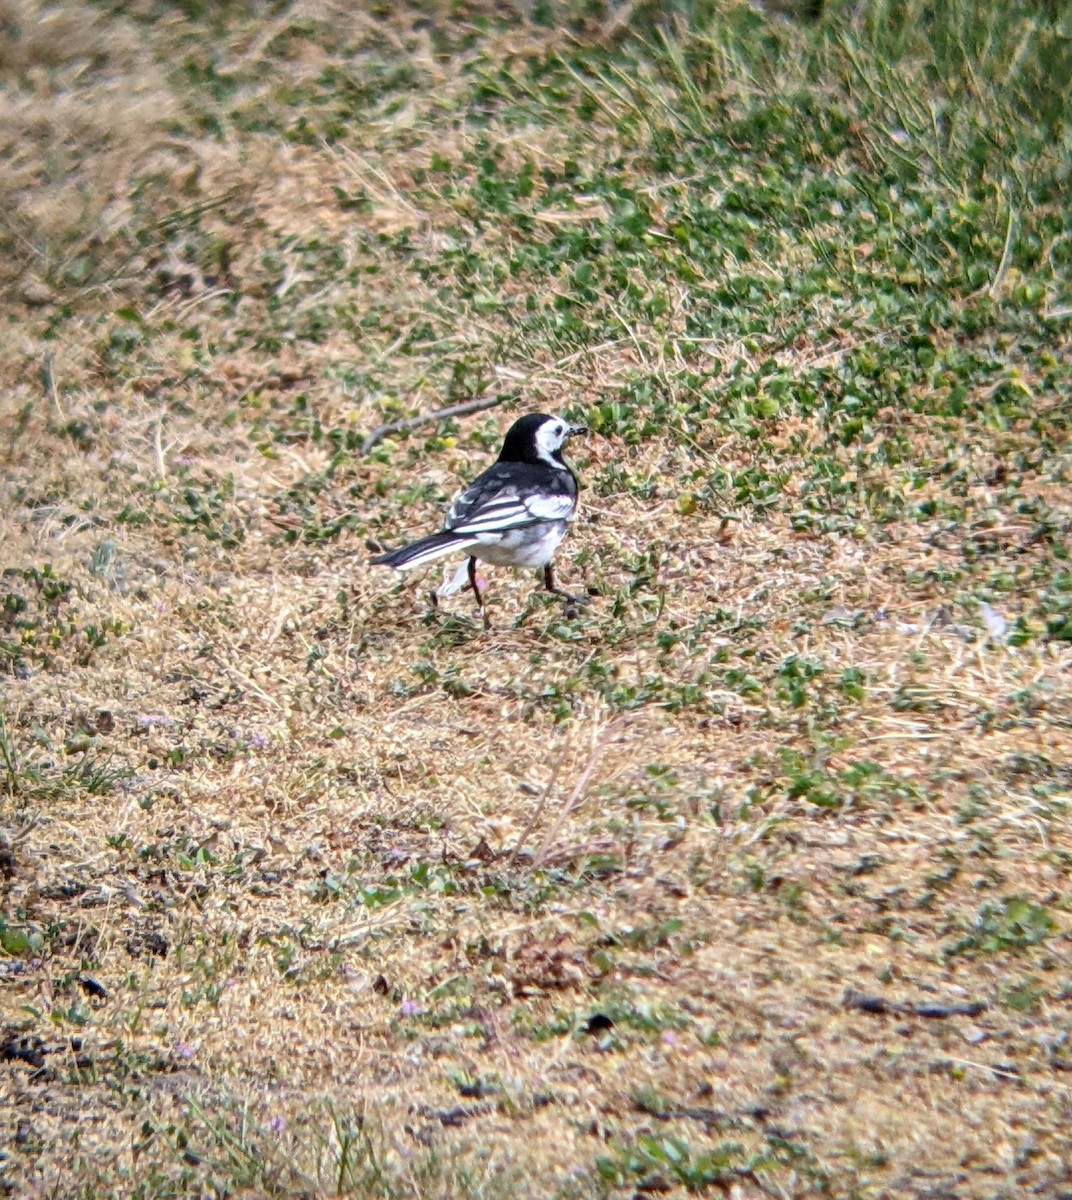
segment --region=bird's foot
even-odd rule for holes
[[[556,596],[563,602],[566,607],[587,606],[591,604],[591,597],[587,595],[577,595],[557,590],[552,593]]]
[[[543,569],[543,579],[545,590],[563,600],[567,614],[581,606],[588,606],[591,602],[589,595],[574,595],[565,591],[556,585],[552,566],[549,562]]]

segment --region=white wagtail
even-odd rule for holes
[[[472,587],[485,625],[489,623],[476,570],[477,559],[496,565],[542,569],[546,589],[573,604],[588,604],[588,596],[572,596],[555,586],[551,560],[578,508],[577,479],[563,459],[562,450],[569,437],[586,431],[586,426],[571,424],[561,417],[533,414],[518,419],[507,433],[498,460],[453,499],[441,531],[373,559],[372,563],[406,570],[458,551],[468,551],[467,580],[461,582],[463,570],[439,594],[444,596],[465,586]]]

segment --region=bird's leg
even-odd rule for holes
[[[490,628],[490,619],[484,602],[483,591],[477,576],[477,559],[471,555],[468,561],[468,573],[469,585],[473,590],[485,629]]]
[[[543,579],[546,590],[562,598],[567,604],[586,605],[590,604],[590,597],[570,594],[557,587],[554,581],[552,565],[548,562],[543,569]]]

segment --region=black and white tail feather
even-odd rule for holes
[[[468,583],[448,585],[440,594],[449,594],[462,586],[472,586],[486,625],[487,621],[482,589],[476,575],[476,560],[504,566],[542,568],[545,587],[573,603],[588,603],[588,597],[569,596],[554,585],[551,560],[577,510],[578,488],[576,478],[561,454],[568,438],[585,430],[558,417],[534,414],[520,418],[509,430],[497,461],[453,499],[442,530],[371,561],[403,571],[425,565],[451,553],[468,553]]]
[[[401,548],[372,560],[373,564],[390,566],[402,570],[424,565],[452,552],[467,549],[472,542],[458,536],[452,532],[440,532],[420,539]]]

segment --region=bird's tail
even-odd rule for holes
[[[390,566],[400,571],[423,565],[450,553],[464,550],[478,543],[476,539],[448,531],[443,531],[420,539],[399,549],[372,559],[371,564]]]

